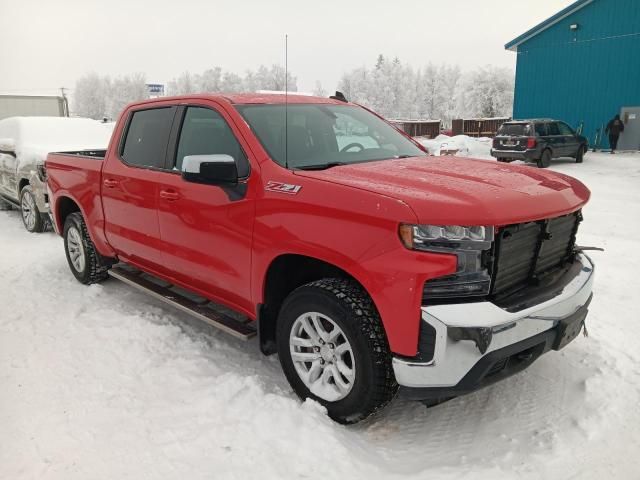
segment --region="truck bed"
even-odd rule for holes
[[[55,156],[61,155],[75,157],[84,157],[93,159],[98,160],[103,160],[106,155],[106,149],[99,150],[84,150],[74,151],[54,152],[49,155],[57,155]]]
[[[48,186],[50,191],[50,206],[52,212],[56,211],[56,203],[66,198],[71,200],[79,206],[92,232],[102,232],[103,221],[101,195],[103,158],[105,158],[105,150],[86,150],[84,151],[49,153],[45,162]],[[63,225],[54,218],[56,231],[61,232]]]

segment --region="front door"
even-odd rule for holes
[[[103,168],[101,189],[105,221],[105,234],[109,243],[123,259],[145,268],[160,272],[164,272],[157,211],[158,186],[163,176],[168,142],[176,107],[162,107],[131,112],[120,148],[113,148]]]
[[[15,177],[17,162],[15,155],[16,152],[0,151],[0,194],[4,195],[12,199],[17,201],[17,185],[15,181]],[[18,150],[17,146],[18,142],[18,130],[16,120],[5,120],[0,127],[0,138],[13,140],[14,146],[14,150]]]
[[[621,118],[624,124],[625,129],[624,130],[620,137],[618,147],[619,150],[640,150],[640,107],[623,107],[621,111]]]
[[[250,311],[250,271],[252,236],[254,219],[256,175],[251,176],[245,147],[241,145],[235,126],[225,112],[211,102],[206,105],[188,106],[184,109],[181,127],[173,155],[174,173],[165,173],[158,194],[158,209],[160,230],[167,267],[172,271],[174,278],[204,293],[211,298],[223,298],[235,306]],[[234,157],[241,180],[237,186],[226,187],[188,182],[183,179],[180,172],[184,156],[205,154],[226,154]]]
[[[560,157],[565,155],[565,139],[560,131],[558,122],[551,122],[547,124],[548,132],[547,140],[552,150],[554,158]]]
[[[578,139],[575,133],[568,125],[563,122],[558,122],[558,126],[561,134],[564,140],[563,143],[563,149],[562,156],[567,156],[571,157],[576,156],[577,152],[579,146]]]
[[[10,197],[14,200],[14,192],[9,187],[9,176],[10,166],[13,160],[12,154],[4,153],[0,152],[0,195],[5,195]]]

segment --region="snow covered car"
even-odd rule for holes
[[[51,151],[83,149],[106,149],[111,135],[111,129],[94,120],[83,118],[45,117],[12,117],[0,121],[0,209],[13,205],[21,209],[23,221],[27,230],[31,232],[43,232],[48,222],[48,199],[46,193],[46,175],[44,164],[47,153]]]

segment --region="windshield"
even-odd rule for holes
[[[347,164],[378,160],[416,156],[426,156],[425,152],[420,149],[386,122],[362,108],[348,105],[316,104],[303,104],[289,105],[286,114],[288,127],[285,133],[285,105],[236,105],[237,110],[241,113],[273,160],[285,167],[285,150],[289,168],[308,168]]]
[[[497,135],[518,136],[527,136],[531,135],[530,127],[529,124],[521,123],[517,123],[513,124],[504,124],[498,129]]]

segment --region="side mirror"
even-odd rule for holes
[[[214,185],[234,185],[238,183],[238,173],[234,158],[232,156],[224,154],[207,154],[205,155],[190,155],[184,157],[182,165],[182,176],[185,181]]]
[[[11,138],[0,138],[0,153],[8,154],[14,156],[15,158],[15,140]]]

